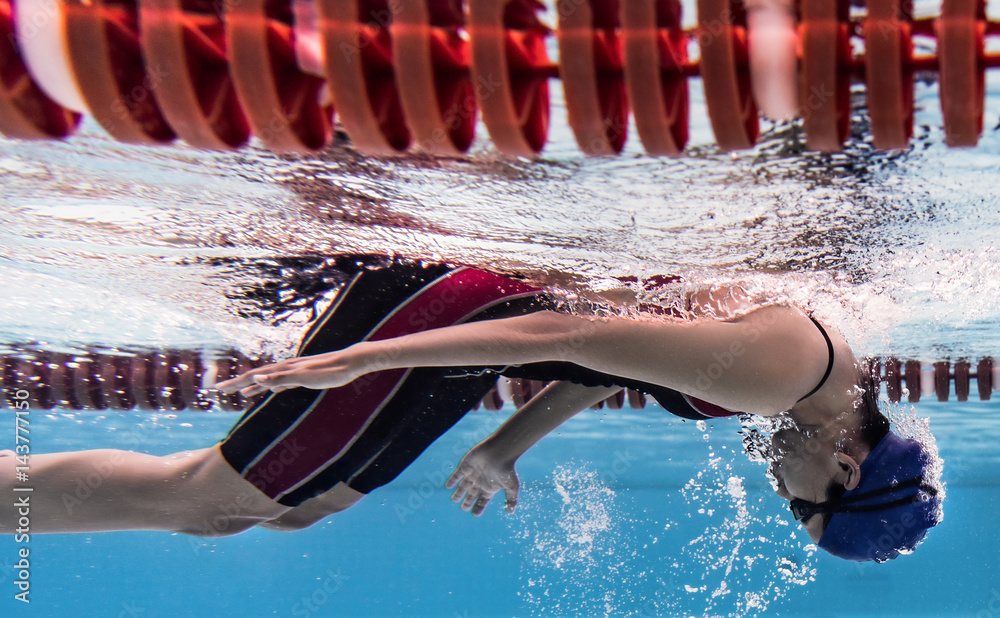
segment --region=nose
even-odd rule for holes
[[[775,480],[775,484],[774,488],[777,495],[787,500],[792,500],[793,497],[787,489],[781,473],[781,469],[780,462],[776,461],[770,465],[770,471]]]

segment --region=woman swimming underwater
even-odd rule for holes
[[[753,307],[738,287],[716,297],[707,290],[689,295],[691,319],[661,316],[639,318],[578,316],[560,312],[547,294],[516,279],[472,268],[363,259],[332,304],[309,329],[294,359],[262,367],[217,385],[222,391],[260,397],[219,445],[163,457],[116,451],[88,451],[33,456],[34,477],[47,479],[33,494],[33,532],[71,532],[136,529],[168,530],[210,536],[239,532],[254,526],[283,530],[304,528],[356,503],[366,494],[392,480],[485,395],[500,375],[553,381],[463,459],[449,481],[463,507],[479,515],[498,491],[505,490],[508,510],[517,503],[516,458],[569,417],[625,387],[651,394],[668,411],[687,418],[715,418],[739,413],[790,417],[795,427],[774,434],[774,473],[779,494],[791,501],[793,513],[821,548],[846,559],[883,561],[913,548],[940,517],[926,454],[918,443],[892,435],[845,339],[796,307],[778,304]],[[106,480],[85,501],[73,497],[75,482],[98,470]],[[4,485],[13,485],[13,465],[0,472]],[[1,510],[0,531],[16,519]]]

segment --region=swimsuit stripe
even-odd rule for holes
[[[693,410],[707,418],[718,418],[727,417],[739,414],[739,412],[733,411],[690,395],[682,394],[685,401]]]
[[[396,394],[405,379],[409,375],[409,371],[396,370],[392,375],[396,383],[391,386],[391,390],[376,403],[374,399],[360,403],[360,409],[372,409],[364,423],[342,447],[320,467],[298,482],[277,494],[274,498],[279,499],[312,480],[333,462],[340,458],[360,437]],[[465,269],[462,267],[444,274],[428,284],[416,294],[390,312],[363,337],[360,341],[377,340],[378,334],[386,332],[383,327],[401,313],[406,312],[412,302],[428,292],[448,278]],[[296,430],[299,426],[314,410],[327,395],[327,392],[322,392],[317,398],[316,404],[309,409],[289,428],[251,463],[250,467],[260,464],[267,454]],[[346,294],[338,296],[337,301],[329,311],[325,312],[324,319],[318,322],[318,326],[300,347],[300,350],[305,348],[333,315]],[[360,272],[351,282],[346,292],[350,290],[360,277]],[[384,383],[389,386],[389,379]]]
[[[327,469],[340,464],[339,459],[345,456],[389,404],[398,406],[401,402],[394,402],[410,373],[409,369],[393,369],[370,373],[343,387],[323,391],[318,402],[285,426],[275,439],[269,440],[245,466],[233,468],[243,471],[244,477],[273,498],[280,499],[307,486]],[[437,277],[397,304],[368,331],[364,338],[372,341],[383,340],[464,321],[488,308],[512,299],[535,296],[539,290],[516,281],[474,269],[459,268]],[[315,330],[309,343],[315,345],[323,332],[323,327]],[[373,458],[367,456],[363,464],[368,466]],[[332,311],[328,311],[323,320],[329,320]]]
[[[382,318],[382,310],[402,303],[450,268],[443,266],[420,268],[396,264],[390,268],[361,271],[342,287],[337,297],[309,329],[298,350],[297,356],[316,354],[344,348],[360,340],[359,333],[368,333]],[[300,388],[269,395],[264,401],[248,410],[222,443],[222,454],[235,470],[245,473],[251,462],[258,460],[260,453],[265,453],[274,448],[277,437],[282,435],[322,398],[324,392]],[[294,450],[298,443],[288,445]],[[259,482],[266,484],[266,477]]]
[[[290,493],[300,488],[311,481],[349,450],[353,446],[376,419],[386,406],[396,395],[411,370],[402,370],[402,375],[397,378],[391,386],[391,390],[386,394],[375,405],[373,397],[371,404],[359,406],[361,410],[370,409],[371,411],[367,417],[363,419],[363,424],[347,441],[336,454],[326,460],[321,466],[317,467],[299,481],[277,493],[272,499],[279,500]],[[329,445],[323,444],[325,450],[329,450]],[[340,434],[347,435],[347,431]]]

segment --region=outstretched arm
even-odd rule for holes
[[[386,369],[423,366],[483,366],[522,364],[543,361],[567,361],[601,372],[668,387],[724,407],[772,416],[788,409],[822,377],[826,364],[825,341],[801,310],[784,306],[766,306],[732,320],[710,319],[688,322],[658,319],[584,318],[551,312],[540,312],[513,318],[475,322],[420,332],[389,340],[362,342],[340,351],[295,359],[262,367],[218,385],[225,392],[243,391],[246,395],[298,386],[321,388],[341,386],[369,372]]]
[[[479,516],[497,492],[505,490],[507,511],[512,513],[518,500],[519,482],[515,469],[516,460],[542,438],[574,415],[621,390],[617,387],[588,387],[566,382],[553,382],[525,404],[489,437],[475,447],[465,456],[447,482],[447,487],[456,489],[452,500],[462,503],[462,508]]]

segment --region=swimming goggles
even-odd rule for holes
[[[906,481],[868,492],[844,497],[819,503],[815,503],[796,498],[790,501],[789,506],[795,520],[805,523],[814,515],[820,513],[844,513],[867,512],[886,510],[907,504],[924,500],[923,493],[934,497],[938,490],[923,482],[923,476],[912,478]],[[918,487],[921,491],[902,498],[873,504],[858,505],[854,504],[875,497],[894,493],[914,487]]]

